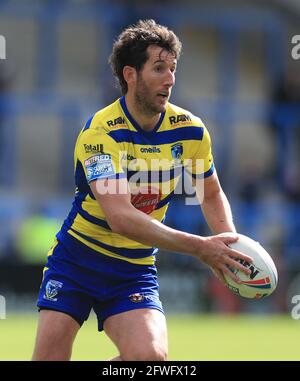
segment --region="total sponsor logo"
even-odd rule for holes
[[[94,145],[90,144],[84,144],[84,148],[86,153],[103,153],[103,144],[98,144]]]

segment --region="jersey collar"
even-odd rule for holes
[[[140,126],[132,116],[129,111],[126,104],[125,97],[126,96],[122,96],[120,99],[120,103],[124,113],[128,119],[137,131],[144,134],[149,136],[150,135],[156,133],[157,131],[160,127],[163,121],[165,114],[165,112],[161,113],[160,118],[154,129],[150,131],[146,131],[140,127]]]

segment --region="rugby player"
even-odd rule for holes
[[[155,260],[158,249],[181,253],[195,257],[204,263],[222,280],[225,272],[238,283],[238,278],[229,268],[250,272],[235,259],[243,259],[251,263],[251,258],[228,247],[238,236],[222,237],[221,232],[236,232],[229,203],[220,185],[213,159],[209,133],[199,117],[169,102],[172,89],[175,83],[175,73],[181,50],[181,43],[174,32],[152,20],[141,20],[134,25],[127,27],[114,43],[110,61],[113,72],[119,82],[123,96],[91,116],[80,133],[75,148],[74,160],[76,191],[72,208],[56,238],[55,242],[48,255],[38,299],[39,321],[33,360],[70,360],[73,343],[78,331],[93,309],[97,315],[99,332],[103,330],[118,348],[119,354],[114,360],[166,360],[168,351],[167,328],[162,304],[160,300]],[[194,179],[203,214],[214,235],[205,237],[173,229],[163,224],[165,213],[183,171]]]

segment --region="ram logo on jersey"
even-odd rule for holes
[[[121,117],[121,116],[117,118],[112,120],[107,121],[107,125],[110,127],[114,127],[118,125],[124,125],[126,124],[125,119],[125,118]]]
[[[191,122],[191,116],[184,114],[180,114],[175,116],[170,116],[169,119],[171,125],[184,122]]]

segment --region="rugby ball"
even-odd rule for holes
[[[273,293],[277,286],[278,276],[276,267],[271,257],[265,249],[259,243],[248,237],[238,233],[238,241],[228,245],[231,248],[247,255],[253,258],[253,263],[249,263],[243,260],[237,260],[252,271],[249,275],[239,270],[228,267],[229,269],[237,275],[243,283],[239,284],[233,281],[228,275],[224,273],[224,277],[228,288],[238,295],[246,298],[255,299],[263,298]],[[222,236],[230,236],[234,233],[223,233]]]

